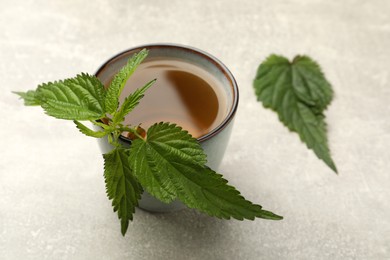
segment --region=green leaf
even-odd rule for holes
[[[87,127],[85,125],[78,121],[74,120],[73,122],[75,123],[77,128],[78,128],[80,132],[88,136],[97,138],[101,138],[105,136],[111,132],[107,131],[94,131]]]
[[[134,140],[130,149],[131,151],[129,161],[135,174],[142,185],[148,192],[160,200],[166,203],[173,201],[176,197],[175,188],[169,180],[168,181],[158,174],[155,173],[159,171],[159,167],[164,167],[159,165],[160,161],[155,161],[156,155],[154,150],[150,150],[148,144],[142,140]],[[191,137],[186,131],[182,131],[181,128],[177,127],[173,124],[169,125],[159,123],[161,124],[156,124],[149,128],[147,134],[148,141],[155,139],[155,143],[159,144],[166,147],[167,153],[174,153],[178,154],[183,162],[196,162],[203,166],[206,162],[206,156],[201,147],[197,142],[195,138]],[[159,136],[155,135],[159,132]]]
[[[129,151],[122,148],[117,148],[104,155],[104,174],[106,185],[106,189],[108,197],[112,202],[114,212],[118,212],[118,217],[121,221],[121,230],[123,237],[128,229],[129,220],[133,220],[133,214],[143,191],[141,186],[133,175],[128,163]]]
[[[299,55],[294,58],[292,66],[292,76],[294,92],[299,99],[317,113],[320,113],[324,111],[333,99],[333,92],[332,88],[330,84],[326,79],[318,63],[314,61],[307,56],[299,56]]]
[[[105,91],[103,85],[95,76],[91,76],[87,74],[82,74],[66,80],[43,84],[39,86],[36,92],[36,98],[41,101],[41,105],[48,115],[61,119],[76,120],[94,120],[102,118],[105,113],[104,101],[105,97]]]
[[[259,66],[256,77],[254,81],[254,86],[258,100],[262,102],[265,108],[269,108],[277,112],[280,120],[291,130],[298,133],[302,141],[306,144],[308,148],[313,150],[318,158],[322,159],[331,169],[337,173],[336,167],[331,157],[326,134],[326,125],[323,112],[330,103],[333,96],[333,92],[331,86],[325,78],[318,64],[306,56],[299,56],[295,57],[292,63],[282,56],[272,55]]]
[[[128,61],[126,65],[117,73],[111,82],[109,87],[107,90],[106,101],[105,99],[106,112],[112,114],[116,111],[118,107],[119,97],[128,79],[133,73],[139,65],[146,57],[148,54],[148,52],[145,48],[138,53],[134,54]]]
[[[257,217],[271,219],[281,219],[281,217],[270,212],[262,210],[261,206],[253,204],[249,201],[244,199],[234,187],[228,185],[226,180],[209,168],[204,165],[206,162],[206,157],[198,142],[190,135],[185,131],[173,124],[163,123],[152,125],[148,130],[146,140],[142,139],[138,139],[134,140],[130,149],[130,156],[129,161],[135,175],[145,189],[154,196],[163,201],[168,202],[177,197],[181,201],[191,208],[195,208],[211,216],[228,219],[232,217],[240,220],[244,219],[253,219]]]
[[[155,83],[156,79],[154,79],[141,88],[136,90],[132,94],[125,98],[125,99],[122,105],[119,110],[115,113],[113,120],[114,123],[121,122],[123,121],[125,116],[135,108],[139,103],[139,102],[144,96],[145,91],[148,89]]]
[[[24,101],[24,105],[29,106],[39,106],[41,102],[36,98],[36,91],[30,90],[26,92],[12,92],[20,96]]]

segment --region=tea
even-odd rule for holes
[[[134,126],[141,124],[142,127],[146,129],[154,123],[164,121],[178,124],[190,133],[197,138],[206,134],[221,123],[227,113],[226,108],[226,98],[220,82],[209,72],[195,65],[173,59],[169,60],[164,58],[145,61],[140,65],[128,81],[122,93],[120,101],[122,102],[124,98],[137,89],[143,86],[152,79],[157,79],[154,85],[148,90],[138,106],[125,118],[125,123]]]

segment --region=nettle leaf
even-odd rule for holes
[[[165,165],[156,159],[158,155],[154,149],[150,149],[148,144],[150,141],[164,149],[163,153],[170,154],[176,153],[184,162],[192,163],[195,162],[203,166],[206,162],[206,156],[198,142],[185,131],[173,124],[156,124],[149,128],[147,134],[147,142],[139,139],[133,141],[130,150],[130,154],[129,161],[135,174],[142,185],[148,192],[163,202],[168,203],[172,201],[177,197],[176,190],[171,181],[158,173],[159,172],[163,173],[166,172]]]
[[[304,103],[311,107],[312,110],[319,114],[324,111],[333,99],[333,91],[329,82],[327,81],[318,64],[310,58],[306,56],[296,56],[293,61],[292,70],[292,77],[294,92],[299,99]]]
[[[105,98],[105,92],[104,87],[100,81],[94,76],[86,74],[82,74],[66,80],[47,83],[38,86],[35,97],[40,101],[42,107],[48,115],[61,119],[76,120],[94,120],[102,118],[105,113],[105,106],[104,102]]]
[[[298,133],[302,141],[306,144],[308,148],[313,150],[318,158],[322,159],[331,169],[337,173],[336,167],[331,157],[326,134],[326,125],[323,112],[331,102],[333,96],[333,92],[329,83],[325,78],[318,64],[306,56],[296,56],[291,64],[288,59],[281,56],[271,55],[268,59],[259,66],[256,77],[254,81],[254,86],[258,100],[262,102],[264,107],[269,108],[277,112],[280,120],[291,130]]]
[[[129,113],[138,105],[140,101],[144,96],[145,92],[155,83],[156,79],[154,79],[141,88],[138,89],[132,93],[132,94],[125,98],[125,99],[119,110],[116,112],[113,121],[116,122],[121,122],[123,121],[125,116]]]
[[[97,138],[101,138],[107,135],[108,134],[110,134],[110,131],[94,131],[89,128],[80,122],[75,120],[74,119],[74,124],[75,122],[77,128],[78,128],[80,132],[88,136]]]
[[[196,165],[187,166],[179,161],[171,164],[177,171],[170,172],[172,182],[178,191],[177,195],[180,200],[185,203],[188,207],[197,209],[211,216],[226,219],[234,218],[239,220],[248,219],[252,220],[256,217],[268,219],[279,220],[283,218],[269,211],[263,210],[261,206],[254,204],[243,197],[234,187],[227,184],[228,181],[222,178],[222,175],[218,174],[209,168]]]
[[[240,220],[245,219],[253,219],[257,217],[271,219],[280,219],[283,218],[268,211],[262,210],[261,206],[254,204],[242,197],[238,191],[233,187],[228,185],[226,180],[209,168],[204,165],[206,162],[206,156],[203,151],[197,140],[185,131],[173,124],[163,123],[159,123],[150,127],[148,131],[146,140],[140,139],[134,140],[130,148],[130,154],[129,161],[135,175],[145,189],[150,193],[159,199],[165,202],[169,202],[177,198],[187,205],[188,207],[197,209],[211,216],[227,219],[232,217]]]
[[[105,99],[106,112],[112,114],[117,110],[119,101],[119,97],[128,79],[133,73],[139,65],[146,57],[148,54],[148,52],[145,48],[138,53],[134,54],[128,61],[126,65],[117,73],[111,82],[107,90],[106,101]]]
[[[108,197],[112,202],[114,212],[118,212],[118,217],[121,221],[121,230],[123,237],[128,229],[129,220],[133,220],[133,215],[135,212],[135,207],[138,206],[138,202],[141,197],[143,190],[137,179],[133,175],[128,163],[129,151],[122,148],[117,148],[104,155],[104,174],[106,185],[106,189]]]
[[[15,94],[19,95],[24,101],[24,105],[29,106],[39,106],[41,102],[36,97],[36,91],[32,90],[30,90],[26,92],[12,92]]]

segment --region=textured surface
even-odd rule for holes
[[[390,253],[390,109],[389,62],[390,52],[390,1],[179,1],[74,1],[23,1],[23,5],[15,5],[16,1],[0,0],[0,108],[2,112],[0,171],[0,259],[390,259]],[[151,214],[138,210],[125,238],[121,236],[119,223],[106,197],[103,178],[103,161],[95,140],[81,135],[71,123],[44,116],[40,108],[25,108],[10,91],[34,88],[38,83],[72,76],[79,72],[94,72],[100,64],[115,53],[136,45],[154,42],[174,42],[198,47],[220,58],[232,71],[240,85],[241,98],[232,137],[221,171],[248,198],[286,217],[282,222],[260,220],[243,222],[218,220],[187,210],[171,214]],[[291,57],[298,53],[308,54],[320,62],[329,80],[333,83],[336,97],[326,113],[329,126],[329,143],[340,175],[336,176],[301,143],[296,135],[288,132],[278,121],[276,115],[256,102],[252,87],[252,82],[258,63],[272,52]]]

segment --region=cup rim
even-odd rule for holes
[[[94,74],[97,77],[99,73],[105,69],[110,63],[121,56],[126,54],[130,52],[138,52],[145,48],[145,49],[150,50],[150,49],[167,48],[185,50],[183,51],[191,52],[196,55],[199,55],[206,59],[217,67],[223,74],[228,80],[231,84],[233,97],[233,101],[230,109],[228,113],[222,122],[206,134],[201,136],[197,138],[197,141],[201,143],[215,136],[223,130],[232,120],[237,110],[239,99],[239,92],[237,83],[233,75],[227,67],[218,59],[212,55],[195,47],[178,44],[168,43],[154,43],[150,44],[139,45],[125,50],[113,56],[103,63]],[[120,135],[119,138],[122,141],[131,143],[130,139],[124,136]]]

